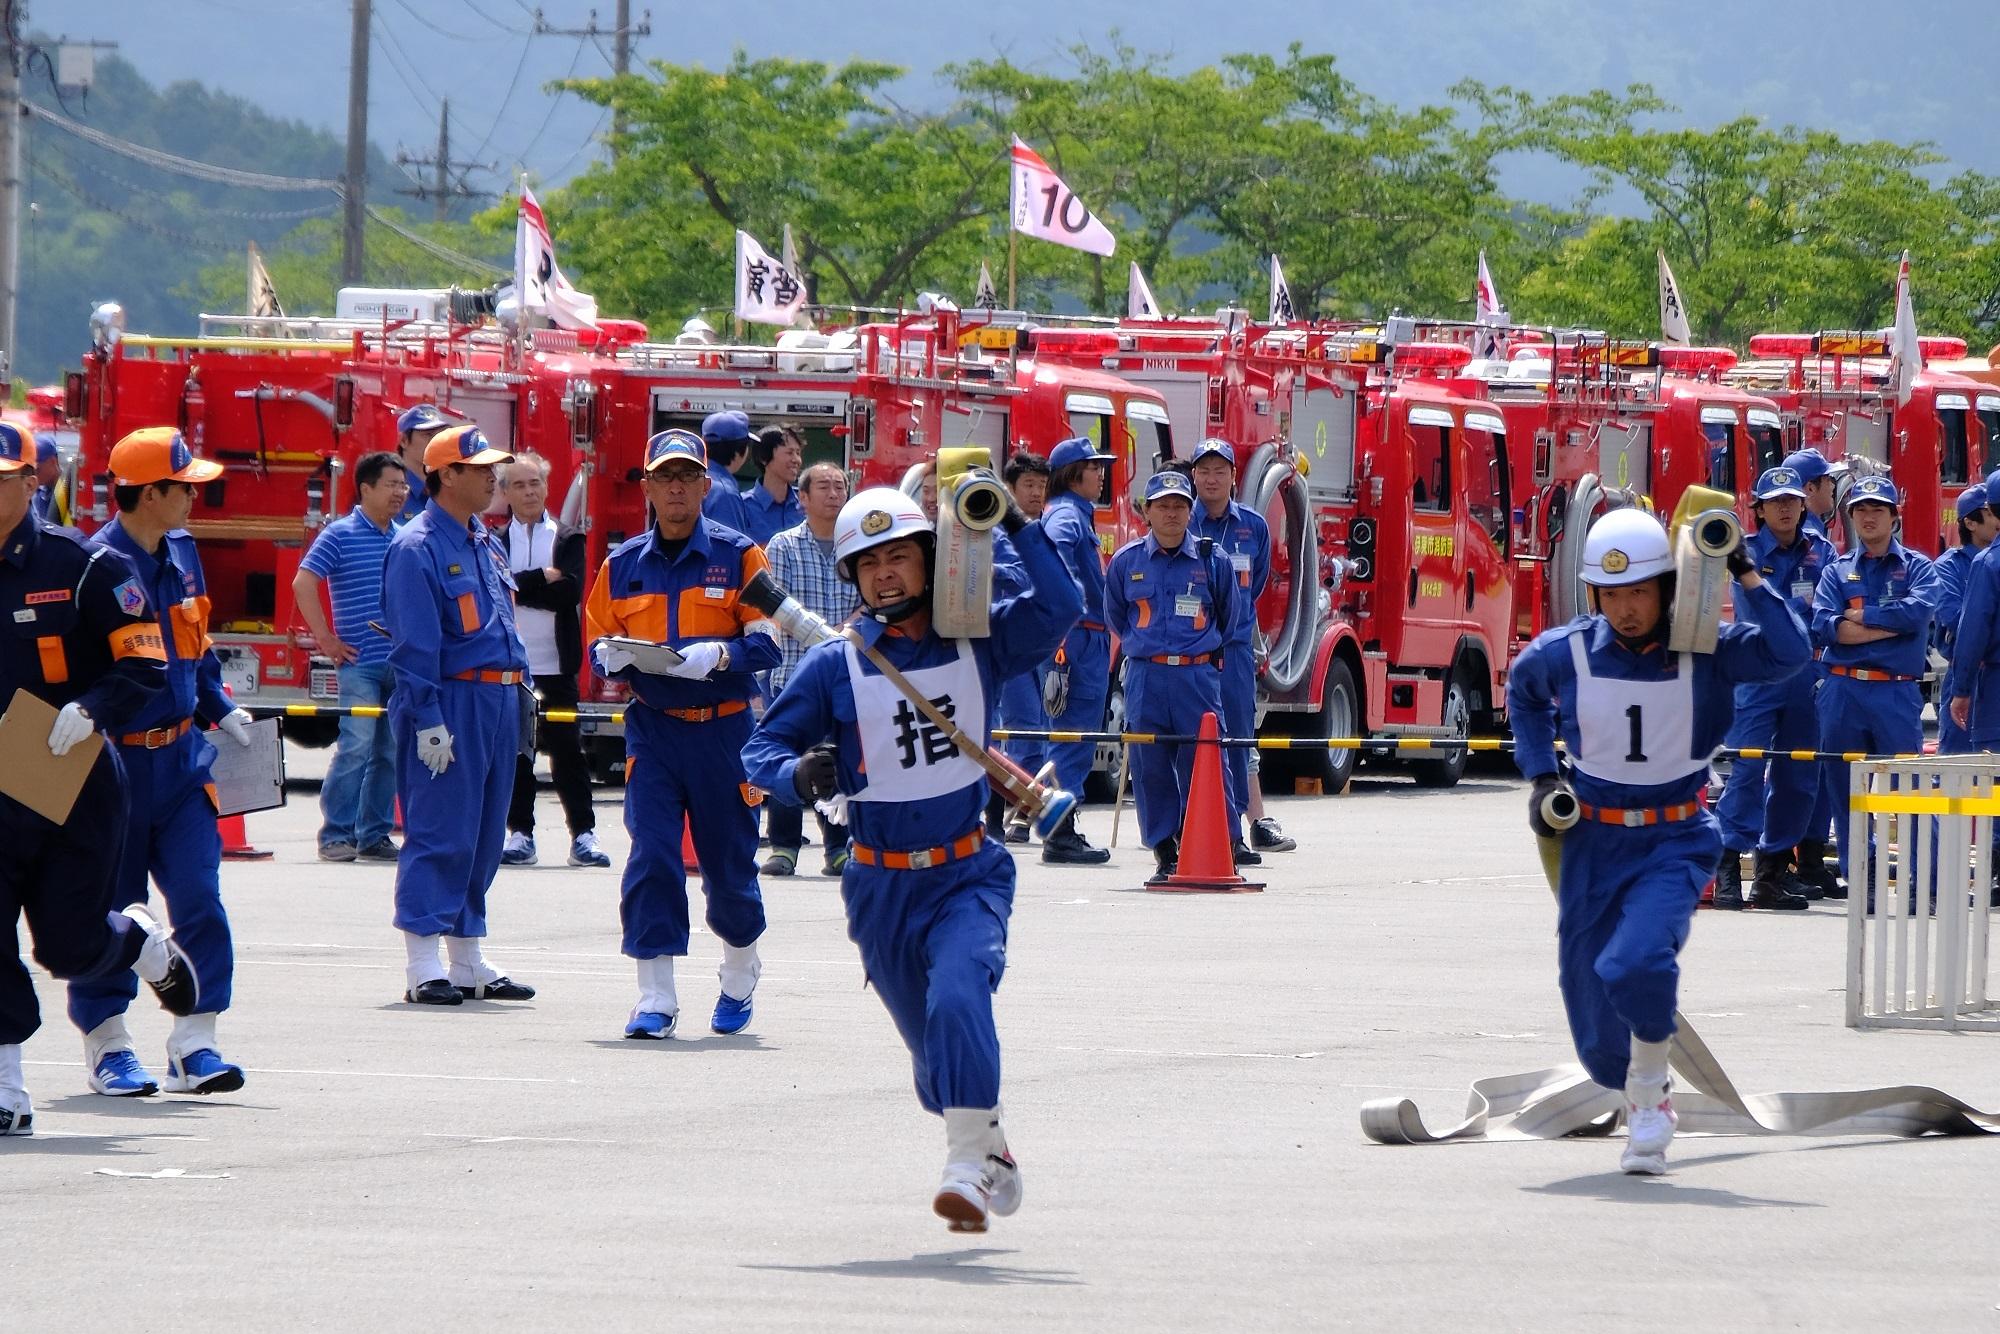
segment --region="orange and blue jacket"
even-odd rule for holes
[[[656,709],[701,708],[750,699],[760,692],[753,675],[778,666],[782,652],[772,632],[745,632],[764,617],[740,601],[741,588],[767,567],[763,551],[743,533],[704,517],[671,562],[660,546],[657,527],[614,548],[600,569],[585,607],[585,639],[589,644],[611,635],[683,648],[702,641],[728,641],[731,667],[696,681],[623,669],[611,677],[631,686],[638,701]]]
[[[167,685],[131,722],[129,730],[136,731],[175,726],[191,717],[212,725],[233,710],[235,704],[222,684],[220,663],[212,648],[209,632],[211,605],[194,538],[183,529],[167,533],[159,553],[144,551],[116,517],[91,536],[91,544],[111,549],[125,557],[136,571],[159,630],[167,668]]]

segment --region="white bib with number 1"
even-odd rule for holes
[[[1585,643],[1588,630],[1570,634],[1569,641],[1577,676],[1577,722],[1580,744],[1571,760],[1580,771],[1600,780],[1634,786],[1662,785],[1707,769],[1711,757],[1693,758],[1692,728],[1694,719],[1693,654],[1680,653],[1678,673],[1672,678],[1655,681],[1595,678],[1590,671]]]

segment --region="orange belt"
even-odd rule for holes
[[[1830,665],[1826,668],[1831,674],[1867,682],[1896,682],[1905,683],[1917,680],[1915,676],[1897,674],[1873,669],[1858,668],[1839,665]]]
[[[192,719],[184,719],[176,725],[121,735],[117,739],[119,744],[153,750],[164,748],[177,740],[192,728]]]
[[[1077,628],[1104,633],[1108,633],[1108,626],[1103,622],[1084,619],[1080,619],[1076,624]]]
[[[985,841],[984,827],[977,827],[945,846],[909,851],[881,851],[856,843],[848,845],[852,861],[864,866],[877,866],[897,870],[923,869],[968,857],[978,850]]]
[[[524,680],[525,673],[519,670],[476,669],[455,673],[451,679],[487,684],[508,685],[518,684]]]
[[[712,707],[684,708],[666,708],[657,711],[682,721],[698,723],[732,715],[748,708],[748,702],[741,700],[731,700]]]
[[[1173,666],[1192,665],[1205,665],[1213,661],[1213,653],[1203,653],[1196,655],[1162,655],[1150,656],[1146,660],[1153,664]]]
[[[1699,802],[1690,801],[1662,808],[1633,808],[1627,809],[1596,807],[1579,801],[1579,808],[1583,817],[1607,824],[1634,827],[1686,821],[1698,815],[1702,808]]]

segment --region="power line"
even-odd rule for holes
[[[541,125],[524,149],[516,157],[516,161],[524,166],[527,158],[548,128],[557,110],[560,106],[563,93],[560,89],[551,100],[551,105]],[[584,44],[583,40],[579,39],[568,70],[563,77],[565,81],[572,77],[580,60]]]
[[[506,93],[494,116],[487,132],[477,148],[473,150],[472,157],[476,159],[484,152],[497,132],[509,104],[517,89],[531,49],[534,34],[530,33],[522,42],[522,49]]]
[[[130,142],[72,120],[39,104],[22,102],[23,112],[99,147],[156,168],[222,184],[272,191],[301,192],[321,190],[341,192],[341,181],[329,178],[288,177],[215,166]]]
[[[396,4],[423,26],[443,36],[454,40],[472,42],[490,42],[504,40],[498,37],[474,36],[441,27],[424,17],[405,0],[395,0]]]
[[[31,152],[29,158],[31,165],[47,179],[90,209],[118,218],[128,225],[172,241],[186,247],[220,253],[233,252],[235,243],[218,241],[214,236],[196,236],[166,228],[151,220],[127,213],[114,204],[99,199]]]
[[[59,140],[46,140],[46,146],[53,148],[69,167],[84,169],[133,196],[144,198],[156,198],[160,192],[158,187],[135,184],[115,174],[102,165],[77,156],[61,146]],[[253,221],[295,221],[329,214],[340,206],[337,202],[297,210],[261,211],[238,210],[203,204],[201,208],[204,215],[217,215]]]
[[[598,137],[611,115],[610,109],[606,108],[601,114],[596,125],[575,151],[558,167],[549,173],[547,179],[552,181],[563,173],[579,156],[598,142]]]
[[[425,83],[413,62],[385,21],[378,16],[370,26],[377,45],[411,96],[421,104],[428,100],[427,110],[433,110],[442,99]]]
[[[493,26],[505,32],[517,35],[531,35],[531,30],[512,27],[490,16],[472,0],[463,0],[467,8],[472,10],[479,17]]]
[[[501,276],[511,276],[511,270],[461,253],[421,235],[404,227],[370,204],[366,209],[367,218],[441,261]]]

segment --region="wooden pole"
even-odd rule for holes
[[[1008,265],[1008,310],[1018,309],[1016,290],[1016,259],[1018,234],[1010,225],[1009,234]]]

